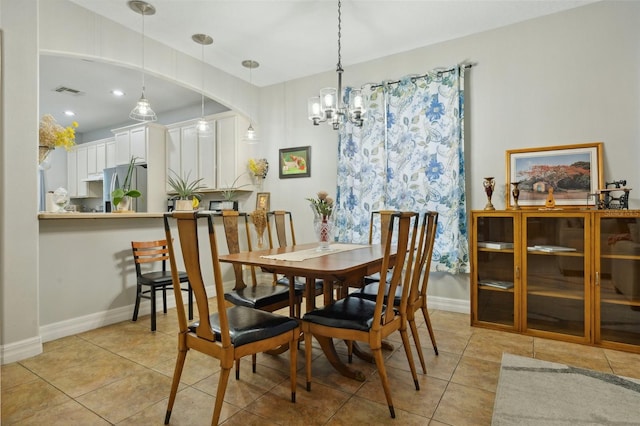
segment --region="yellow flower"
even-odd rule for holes
[[[69,127],[64,128],[57,123],[52,115],[47,114],[42,117],[40,122],[39,135],[39,142],[40,146],[45,146],[50,148],[63,147],[68,150],[75,145],[75,129],[80,125],[74,120]]]
[[[263,158],[257,160],[250,158],[248,164],[249,169],[253,175],[257,177],[266,178],[268,171],[269,165],[267,160]]]

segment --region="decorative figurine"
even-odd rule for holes
[[[484,210],[495,210],[495,208],[492,203],[491,200],[495,185],[494,177],[485,177],[484,180],[483,184],[488,201],[484,208]]]
[[[514,203],[512,209],[515,210],[519,210],[520,208],[519,204],[518,203],[519,195],[519,191],[518,185],[522,182],[518,181],[516,182],[511,182],[511,185],[513,185],[512,195],[514,200]]]
[[[548,190],[548,195],[546,199],[545,207],[548,208],[554,208],[555,206],[555,200],[553,194],[553,187],[550,187]]]

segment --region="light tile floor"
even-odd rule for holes
[[[422,322],[419,328],[423,350],[427,359],[427,375],[419,374],[420,391],[415,391],[399,336],[392,336],[395,350],[385,352],[397,419],[390,418],[375,366],[354,358],[354,367],[363,371],[368,378],[364,383],[351,380],[337,374],[314,344],[313,381],[311,392],[305,390],[303,347],[299,354],[297,403],[293,404],[289,400],[288,355],[272,356],[259,354],[257,373],[251,373],[250,358],[242,362],[240,382],[231,376],[220,421],[227,425],[339,425],[370,424],[421,425],[489,425],[491,420],[502,352],[506,352],[633,377],[640,378],[640,355],[470,327],[468,315],[435,310],[431,315],[440,354],[435,357],[426,328]],[[166,315],[158,314],[158,332],[150,333],[148,315],[135,323],[128,321],[46,343],[42,354],[19,362],[2,366],[1,419],[3,425],[159,425],[163,424],[175,359],[177,321],[174,309]],[[194,351],[190,351],[171,418],[171,425],[210,425],[219,371],[218,362]],[[337,347],[345,353],[344,344]]]

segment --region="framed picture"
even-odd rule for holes
[[[256,210],[262,209],[266,211],[270,211],[270,193],[268,192],[259,192],[261,193],[257,193],[256,200]]]
[[[305,147],[300,147],[280,149],[279,154],[280,161],[279,174],[280,179],[287,178],[310,177],[310,153],[311,147],[307,146]]]
[[[598,142],[591,143],[512,150],[506,151],[506,162],[508,197],[507,206],[514,207],[514,202],[511,192],[514,187],[513,183],[517,183],[519,194],[518,205],[524,208],[537,208],[544,207],[549,193],[552,193],[556,206],[595,206],[597,199],[594,195],[598,189],[604,188],[603,163],[603,142]]]

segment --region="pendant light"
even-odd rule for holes
[[[134,120],[144,122],[156,121],[157,117],[145,96],[145,68],[144,63],[145,57],[144,40],[145,42],[144,19],[144,15],[151,15],[155,14],[155,8],[147,2],[137,0],[133,0],[128,2],[129,7],[135,12],[142,15],[142,93],[140,98],[128,117]]]
[[[319,125],[320,122],[326,122],[332,126],[334,130],[338,129],[340,125],[347,121],[349,121],[358,127],[362,127],[363,121],[362,116],[365,111],[361,90],[357,89],[352,89],[349,94],[349,101],[347,106],[343,105],[342,82],[342,74],[344,71],[341,64],[341,30],[342,26],[341,1],[338,0],[338,59],[336,71],[338,76],[338,84],[337,89],[329,87],[320,90],[319,96],[309,98],[308,103],[308,118],[312,121],[314,125]]]
[[[204,45],[210,45],[213,43],[213,39],[209,35],[203,34],[195,34],[191,37],[193,41],[201,45],[201,117],[197,124],[197,131],[200,136],[210,136],[213,132],[211,126],[205,118],[204,109],[204,77],[205,73],[204,52]]]
[[[257,143],[258,139],[255,131],[252,125],[252,119],[250,114],[249,119],[249,125],[246,132],[245,137],[246,141],[250,144]],[[250,59],[241,61],[242,66],[249,69],[250,79],[250,85],[252,85],[252,70],[259,67],[260,64],[256,61]]]

